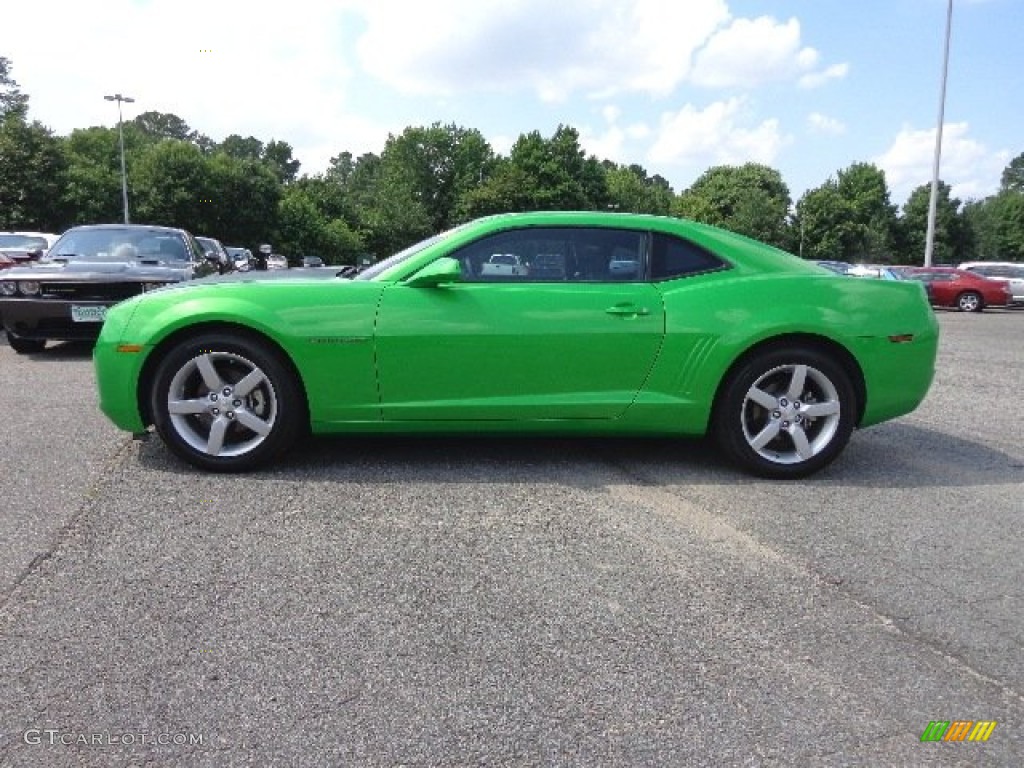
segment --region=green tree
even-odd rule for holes
[[[605,210],[612,202],[607,182],[605,167],[593,156],[586,156],[580,145],[578,131],[568,126],[560,125],[552,137],[546,140],[537,130],[521,135],[514,144],[506,161],[496,161],[491,172],[478,187],[467,192],[459,207],[463,218],[493,213],[530,210]]]
[[[974,236],[973,249],[969,256],[982,260],[1004,260],[1024,262],[1024,192],[1005,190],[981,201],[976,201],[966,204],[964,211],[964,217]]]
[[[21,93],[17,83],[10,76],[11,65],[9,59],[0,56],[0,120],[9,115],[19,115],[25,118],[28,108],[28,97]]]
[[[272,240],[282,188],[274,172],[259,160],[236,158],[219,151],[204,157],[204,172],[207,182],[202,198],[203,217],[201,225],[205,228],[202,233],[215,237],[230,245],[251,245]]]
[[[933,263],[959,263],[970,250],[969,230],[960,212],[961,200],[951,197],[951,187],[940,180],[938,187],[933,254]],[[931,191],[931,184],[924,184],[914,189],[903,207],[903,215],[901,221],[901,246],[899,250],[899,262],[909,264],[922,264],[926,243]]]
[[[495,161],[493,150],[479,131],[465,129],[453,124],[445,125],[435,122],[432,126],[407,128],[399,137],[390,136],[381,157],[383,176],[394,189],[404,189],[403,194],[409,194],[419,201],[430,221],[432,231],[444,231],[456,222],[458,201],[472,189],[476,187],[493,166]]]
[[[187,228],[195,234],[215,236],[213,230],[216,219],[211,208],[211,201],[217,197],[204,156],[197,146],[185,140],[166,139],[145,150],[136,164],[135,174],[133,220],[154,224]]]
[[[295,260],[305,255],[319,255],[329,264],[355,263],[356,256],[363,251],[363,240],[340,219],[330,220],[323,216],[318,209],[316,202],[307,192],[296,186],[291,186],[286,189],[279,206],[278,221],[278,231],[275,242],[279,251]]]
[[[1022,153],[1009,162],[1002,174],[1000,191],[1007,192],[1015,192],[1024,193],[1024,153]]]
[[[238,134],[230,134],[215,149],[237,159],[258,161],[262,159],[264,150],[263,142],[256,138],[251,136],[244,138]]]
[[[62,204],[67,171],[67,162],[58,139],[38,121],[28,122],[20,109],[16,106],[0,119],[0,229],[28,229],[46,231],[62,231],[67,217]]]
[[[174,139],[188,142],[192,142],[196,134],[183,119],[174,114],[155,111],[146,111],[136,116],[131,122],[138,130],[142,136],[153,142],[157,142],[166,139]]]
[[[67,163],[67,181],[64,191],[64,197],[69,215],[68,225],[114,222],[122,219],[123,211],[119,140],[117,128],[92,127],[73,130],[62,144]],[[125,144],[126,164],[130,181],[134,172],[134,161],[139,157],[144,141],[134,126],[125,126]]]
[[[777,170],[757,163],[748,163],[741,166],[716,166],[703,173],[691,187],[679,196],[675,211],[680,215],[727,229],[784,248],[792,248],[788,219],[791,200],[788,188]]]
[[[675,196],[668,182],[660,176],[650,177],[644,168],[636,164],[621,166],[606,160],[603,165],[609,200],[608,209],[624,212],[646,213],[666,216],[670,214]]]
[[[294,182],[300,166],[300,162],[292,157],[292,147],[285,141],[271,140],[263,148],[262,160],[275,174],[282,183]]]
[[[797,249],[805,258],[842,260],[856,262],[894,263],[897,257],[895,251],[898,224],[895,206],[890,203],[890,195],[883,171],[871,164],[857,163],[838,173],[838,177],[829,179],[820,187],[808,191],[796,206],[795,227],[797,231]]]

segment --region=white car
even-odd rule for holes
[[[0,232],[0,268],[23,265],[37,260],[46,254],[55,242],[59,239],[59,235],[49,233],[13,231]]]
[[[267,257],[267,270],[283,269],[287,269],[289,266],[287,259],[283,256],[278,254],[272,254]]]
[[[993,279],[1003,280],[1009,284],[1012,297],[1012,304],[1017,305],[1024,305],[1024,264],[1011,262],[973,261],[961,263],[958,268]]]
[[[522,261],[518,255],[509,253],[494,253],[481,267],[480,275],[495,277],[499,276],[508,277],[515,277],[526,276],[529,272],[529,268]]]

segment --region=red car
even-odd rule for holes
[[[945,267],[912,268],[904,272],[904,278],[925,282],[930,303],[935,306],[954,307],[962,311],[980,312],[987,306],[1005,306],[1012,303],[1012,295],[1009,285],[1006,281],[986,278],[969,271]]]

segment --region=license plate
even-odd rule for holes
[[[74,322],[92,322],[103,323],[107,310],[108,306],[91,306],[71,305],[71,317]]]

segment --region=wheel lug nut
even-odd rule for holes
[[[779,401],[780,406],[785,407],[788,405],[787,399],[783,398]]]
[[[220,414],[220,409],[218,408],[213,408],[210,412],[215,416],[219,416]]]
[[[209,399],[214,402],[218,400],[218,396],[217,393],[210,392]]]
[[[232,391],[230,387],[226,387],[222,390],[224,397],[228,397],[230,396]]]
[[[777,410],[772,412],[772,417],[776,419],[780,418],[781,416],[781,412]]]
[[[233,401],[233,405],[236,409],[237,408],[241,407],[242,404],[240,400],[235,400]]]
[[[225,416],[229,419],[234,419],[235,415],[233,411],[227,411]]]

